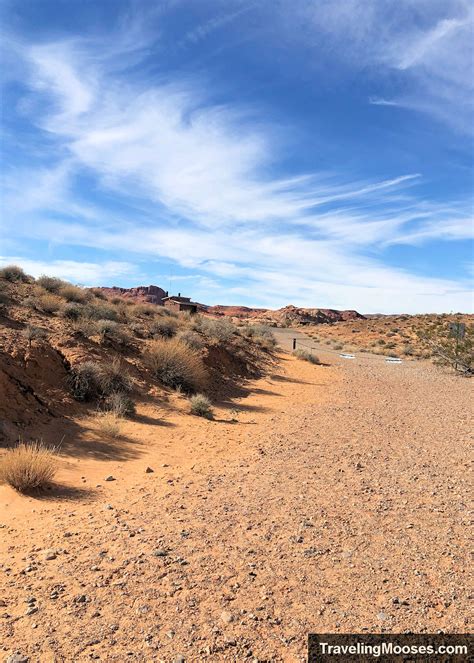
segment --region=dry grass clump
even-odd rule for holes
[[[121,418],[114,412],[111,411],[109,412],[98,413],[96,418],[98,430],[103,434],[108,437],[115,438],[119,437],[121,433]]]
[[[229,341],[235,333],[238,333],[237,327],[228,320],[224,319],[216,319],[201,317],[196,320],[197,330],[201,332],[205,336],[211,340],[222,343]]]
[[[114,392],[105,398],[104,401],[103,406],[106,411],[114,413],[117,417],[131,417],[136,414],[136,409],[135,404],[132,399],[122,392]]]
[[[46,339],[48,335],[46,330],[42,328],[31,325],[27,325],[22,331],[22,335],[28,342],[30,348],[33,340],[41,340]]]
[[[98,288],[89,288],[88,291],[96,298],[102,300],[107,300],[107,298],[103,291]]]
[[[117,392],[128,392],[132,390],[133,386],[133,381],[129,373],[122,365],[119,358],[114,358],[110,363],[102,364],[91,361],[86,361],[74,367],[71,371],[69,378],[69,384],[73,395],[76,400],[83,401],[88,401],[93,400],[101,396],[107,396]]]
[[[148,304],[136,304],[132,310],[133,315],[140,317],[154,317],[158,312],[158,308],[156,305]]]
[[[133,379],[123,365],[119,358],[115,357],[112,361],[105,364],[101,364],[101,375],[100,384],[101,390],[104,395],[108,395],[117,392],[130,392],[133,388]]]
[[[177,332],[178,324],[177,320],[171,317],[161,317],[153,322],[150,328],[151,334],[155,337],[161,337],[170,338],[174,336]]]
[[[302,360],[307,361],[313,364],[319,364],[321,363],[318,357],[310,352],[306,350],[300,349],[298,349],[293,352],[293,355]]]
[[[74,302],[66,302],[61,308],[60,313],[63,318],[68,319],[73,321],[77,321],[84,313],[84,308],[81,304]]]
[[[20,492],[27,492],[32,490],[43,489],[49,485],[53,479],[57,468],[57,462],[53,454],[53,449],[46,447],[40,442],[25,443],[21,442],[14,448],[7,450],[0,460],[0,481],[8,484]]]
[[[22,268],[16,265],[8,265],[0,269],[0,278],[6,280],[10,282],[30,282],[30,277],[26,274]]]
[[[110,342],[122,345],[129,345],[131,338],[127,331],[116,322],[111,320],[99,320],[96,324],[96,332],[99,336],[102,343]]]
[[[83,303],[87,301],[91,296],[88,291],[84,289],[69,283],[66,283],[59,289],[58,293],[62,298],[69,302]]]
[[[207,376],[204,365],[199,355],[186,344],[174,338],[172,339],[161,339],[152,341],[145,352],[144,358],[153,375],[165,385],[174,388],[180,388],[186,391],[196,391],[205,384]]]
[[[201,394],[195,394],[190,399],[190,409],[192,414],[198,416],[203,417],[209,419],[213,419],[213,411],[211,402],[205,395]]]
[[[117,321],[118,317],[118,313],[116,309],[113,305],[100,301],[98,302],[92,302],[87,304],[84,309],[84,316],[89,318],[93,320],[106,320]]]
[[[80,318],[73,323],[73,330],[85,338],[90,338],[97,335],[97,323],[93,320],[89,318]]]
[[[79,401],[89,401],[98,397],[101,393],[101,375],[102,377],[101,365],[92,361],[86,361],[72,368],[69,378],[69,384],[74,398]]]
[[[52,314],[56,312],[60,309],[61,305],[61,301],[59,297],[53,294],[48,293],[29,296],[26,301],[25,299],[25,304],[34,309],[40,312],[47,314]]]
[[[36,284],[49,292],[54,294],[58,294],[60,290],[68,284],[67,282],[59,278],[45,275],[41,275],[36,281]]]
[[[184,329],[178,332],[177,337],[180,341],[184,343],[194,350],[201,350],[205,345],[204,341],[201,335],[195,332],[190,329]]]
[[[276,340],[271,328],[265,325],[249,325],[242,330],[243,334],[248,338],[251,338],[263,348],[269,350],[270,350],[276,346]]]

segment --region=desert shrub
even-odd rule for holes
[[[213,411],[211,402],[205,395],[201,394],[194,394],[190,399],[190,409],[192,414],[209,419],[213,419]]]
[[[271,328],[265,325],[253,325],[245,328],[245,335],[255,339],[256,342],[260,344],[263,348],[270,349],[276,346],[276,340]]]
[[[9,304],[10,302],[10,298],[8,293],[4,284],[0,282],[0,308],[5,306]]]
[[[294,356],[298,357],[298,358],[309,362],[313,364],[320,364],[320,361],[318,357],[310,352],[306,350],[300,349],[298,349],[293,352]]]
[[[409,356],[410,356],[414,355],[414,351],[413,347],[408,344],[407,344],[403,346],[402,350],[404,355]]]
[[[229,321],[224,319],[214,319],[202,317],[201,316],[199,324],[199,331],[210,339],[219,342],[225,342],[229,340],[237,330],[236,326]]]
[[[118,317],[117,309],[111,305],[104,302],[92,303],[93,302],[86,304],[84,311],[84,315],[94,320],[108,320],[117,321]]]
[[[21,332],[23,337],[28,340],[28,344],[30,347],[33,340],[41,340],[46,339],[48,335],[45,329],[31,325],[27,325]]]
[[[61,301],[56,295],[49,293],[34,295],[28,298],[25,304],[36,310],[47,314],[51,314],[56,312],[60,309],[61,305]]]
[[[388,349],[392,349],[396,347],[398,343],[391,341],[387,343],[386,343],[385,347]]]
[[[188,345],[176,339],[160,339],[152,341],[145,353],[145,360],[153,375],[165,385],[174,388],[180,388],[186,391],[196,391],[206,382],[206,373],[202,360]]]
[[[437,363],[450,366],[456,371],[468,375],[474,373],[474,325],[466,323],[464,325],[464,334],[460,333],[459,321],[450,322],[446,317],[441,316],[431,324],[423,323],[416,330],[423,347],[424,355],[433,356]]]
[[[97,322],[89,318],[80,318],[76,321],[74,321],[73,330],[78,333],[85,338],[90,338],[97,335]]]
[[[26,492],[32,490],[42,489],[48,486],[53,479],[57,468],[57,463],[53,454],[53,449],[49,448],[38,442],[22,443],[11,449],[7,450],[0,460],[0,481],[8,484],[20,492]]]
[[[153,322],[150,328],[151,334],[155,337],[159,336],[167,338],[173,337],[176,333],[178,325],[177,321],[173,318],[163,317],[158,319]]]
[[[77,321],[84,313],[84,308],[81,304],[74,302],[66,302],[61,308],[60,312],[62,317],[73,321]]]
[[[22,268],[16,265],[8,265],[0,269],[0,278],[6,280],[10,282],[30,282],[30,277],[26,274]]]
[[[35,281],[39,286],[51,293],[57,294],[64,286],[69,285],[68,283],[59,278],[43,275],[42,275]]]
[[[97,333],[100,337],[102,344],[108,341],[122,345],[127,345],[130,341],[130,337],[127,331],[116,322],[111,320],[99,320],[96,324]]]
[[[113,413],[119,417],[132,417],[136,412],[135,402],[122,392],[113,392],[104,399],[103,406],[105,410]]]
[[[116,413],[112,412],[103,412],[97,414],[96,419],[97,427],[99,431],[103,434],[108,437],[115,438],[119,437],[121,433],[121,419]]]
[[[84,303],[90,296],[87,290],[67,283],[59,289],[58,294],[69,302]]]
[[[128,328],[133,334],[139,338],[144,338],[147,336],[147,332],[144,326],[138,322],[133,322],[129,323]]]
[[[377,344],[381,346],[386,345],[386,341],[383,339],[378,339],[376,342]]]
[[[136,304],[132,310],[134,315],[140,317],[144,316],[145,317],[154,317],[157,313],[158,306],[150,304]]]
[[[133,387],[133,381],[128,371],[124,369],[119,359],[115,358],[111,361],[103,364],[91,361],[85,361],[72,368],[69,378],[69,383],[72,392],[75,399],[81,401],[89,401],[97,398],[100,396],[108,396],[113,393],[122,392],[129,392]]]
[[[201,350],[205,345],[204,341],[201,335],[189,329],[184,329],[178,332],[177,337],[180,341],[184,343],[194,350]]]
[[[101,366],[100,375],[100,386],[101,392],[105,395],[107,395],[118,392],[130,392],[133,388],[133,380],[129,373],[124,367],[118,356],[111,361],[100,365]]]
[[[69,377],[69,384],[74,398],[79,401],[88,401],[97,398],[101,393],[102,369],[100,364],[92,361],[86,361],[72,368]]]
[[[335,350],[342,350],[344,346],[342,343],[335,343],[333,347],[334,347]]]
[[[88,289],[91,294],[98,299],[102,300],[106,300],[107,298],[105,294],[99,289],[101,288],[90,288]]]

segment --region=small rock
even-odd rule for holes
[[[175,657],[174,662],[175,663],[185,663],[186,660],[184,656],[180,654],[179,654]]]
[[[382,611],[377,614],[377,618],[382,621],[385,621],[388,617],[388,615]]]
[[[145,470],[145,473],[153,473],[154,471],[151,467],[147,466]]]
[[[168,551],[164,549],[155,549],[152,554],[156,557],[164,557],[168,555]]]
[[[37,612],[38,612],[38,607],[34,606],[30,606],[27,610],[25,614],[27,615],[31,615]]]
[[[13,653],[6,659],[6,663],[28,663],[29,659],[30,658],[19,653]]]
[[[86,595],[79,595],[74,598],[74,602],[77,603],[86,603],[87,601],[88,600]]]
[[[225,623],[231,623],[233,620],[234,619],[232,614],[231,613],[227,611],[223,611],[220,616],[221,620]]]
[[[113,510],[113,506],[109,504],[107,504],[105,508],[108,510]]]
[[[57,558],[56,552],[51,550],[52,551],[46,551],[45,556],[45,560],[53,560]]]
[[[104,480],[110,482],[110,481],[114,481],[116,480],[114,476],[112,475],[107,476]]]
[[[2,599],[0,599],[0,607],[6,607],[7,605],[7,603]]]

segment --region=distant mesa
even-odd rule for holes
[[[280,309],[274,310],[263,308],[255,308],[243,306],[232,306],[220,305],[208,306],[204,304],[197,304],[198,311],[218,317],[226,317],[242,319],[249,319],[253,321],[274,326],[329,324],[337,322],[366,318],[355,310],[339,310],[323,308],[305,308],[288,305]],[[163,306],[169,293],[158,286],[150,285],[130,288],[110,287],[103,287],[99,288],[108,298],[121,297],[139,302]]]

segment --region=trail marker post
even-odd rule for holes
[[[296,350],[296,343],[297,339],[295,338],[293,338],[292,341],[292,349],[295,350]]]

